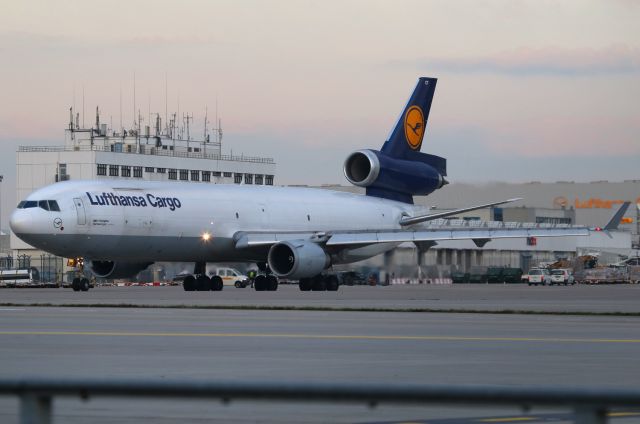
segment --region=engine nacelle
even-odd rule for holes
[[[273,245],[270,249],[268,255],[268,263],[272,272],[279,277],[295,279],[314,277],[319,274],[329,266],[330,262],[330,257],[319,244],[304,240],[296,240],[292,241],[284,241]]]
[[[96,276],[100,278],[114,279],[119,278],[128,278],[135,277],[140,272],[147,268],[152,262],[136,263],[126,262],[100,261],[92,260],[89,267]]]
[[[427,195],[447,183],[443,176],[446,172],[446,161],[443,166],[444,159],[415,151],[410,159],[402,159],[391,157],[378,151],[366,149],[357,151],[348,156],[344,164],[344,173],[348,181],[357,186],[366,187],[368,194],[376,195],[376,190],[398,193],[400,199],[405,199],[415,195]]]

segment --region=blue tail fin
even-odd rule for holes
[[[418,152],[420,151],[437,82],[436,78],[420,77],[418,82],[405,108],[399,118],[389,138],[384,144],[381,150],[385,154],[400,159],[411,159],[411,152]]]
[[[446,185],[446,159],[435,155],[420,152],[437,81],[436,78],[421,77],[388,139],[379,151],[367,149],[352,153],[345,162],[344,169],[345,175],[351,183],[366,188],[367,195],[409,203],[413,203],[413,195],[426,195]]]

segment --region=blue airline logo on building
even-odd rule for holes
[[[102,194],[93,195],[88,192],[86,192],[91,205],[102,206],[115,206],[138,207],[143,207],[168,208],[172,211],[182,206],[180,200],[174,197],[159,197],[149,193],[145,196],[127,195],[121,195],[103,192]]]

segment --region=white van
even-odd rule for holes
[[[238,288],[243,288],[250,284],[249,278],[245,275],[242,274],[237,270],[233,268],[221,267],[217,267],[219,268],[208,269],[206,274],[210,277],[217,275],[221,277],[225,286],[234,286]]]

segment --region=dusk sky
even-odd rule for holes
[[[0,94],[0,173],[5,175],[2,191],[2,214],[4,218],[15,205],[15,151],[18,145],[61,145],[70,105],[82,112],[82,90],[85,94],[86,122],[92,122],[97,104],[103,112],[102,120],[119,127],[119,97],[122,93],[124,127],[133,126],[133,76],[135,72],[137,105],[145,115],[148,109],[165,113],[165,75],[170,113],[176,109],[196,115],[195,131],[199,134],[206,105],[213,112],[217,98],[224,129],[223,151],[274,157],[278,165],[276,184],[346,183],[341,170],[344,159],[353,149],[381,147],[419,76],[433,76],[439,79],[422,150],[448,158],[449,181],[576,181],[640,179],[640,2],[620,0],[596,1],[199,1],[4,1],[0,18]]]

